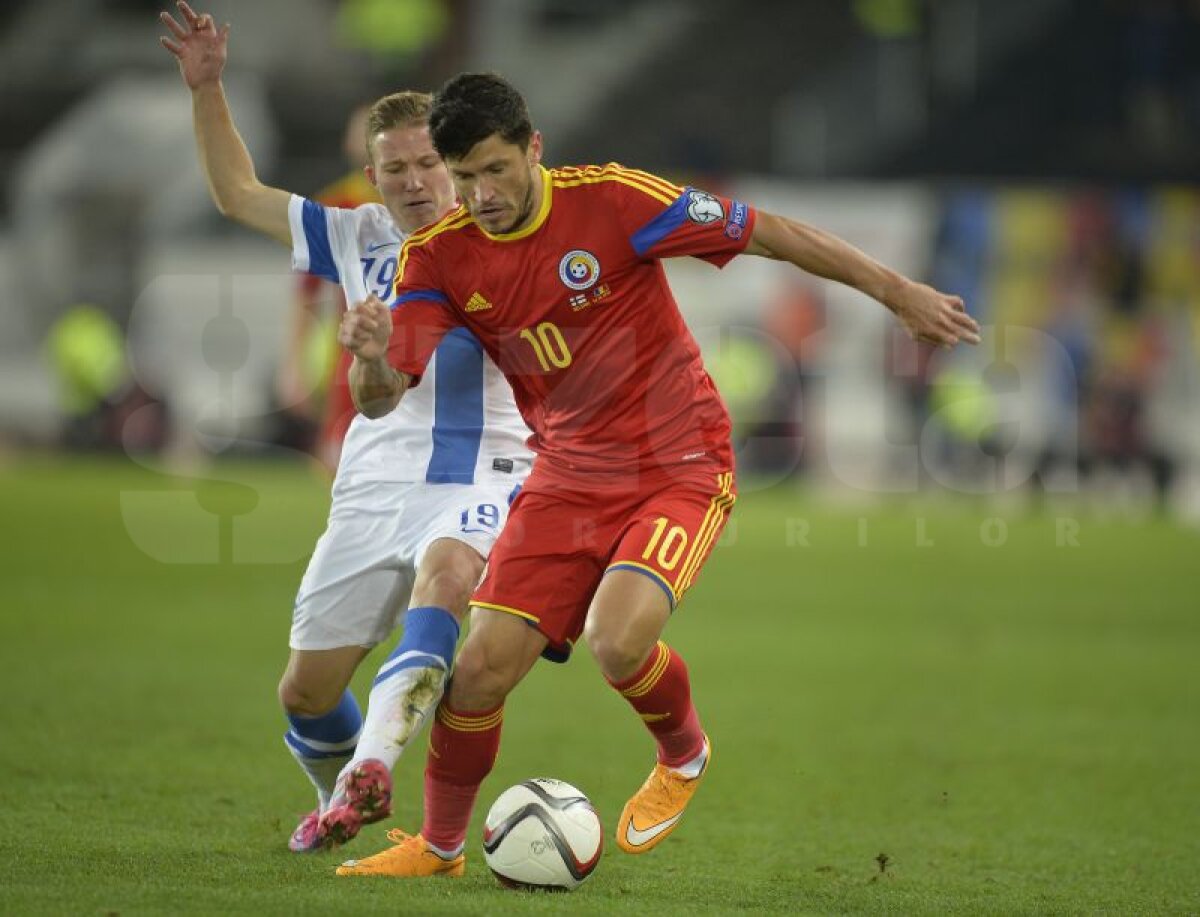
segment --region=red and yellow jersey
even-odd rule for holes
[[[437,342],[451,327],[466,326],[482,343],[512,385],[520,411],[534,433],[530,446],[554,467],[590,473],[671,466],[708,459],[731,468],[730,420],[669,288],[660,258],[691,255],[722,266],[747,246],[756,214],[744,204],[673,184],[651,174],[612,165],[541,170],[544,199],[529,226],[509,234],[488,234],[462,207],[407,239],[400,253],[389,360],[399,370],[419,378]]]

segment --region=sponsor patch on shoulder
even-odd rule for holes
[[[492,465],[493,470],[505,473],[512,473],[514,466],[513,460],[506,458],[494,458]]]

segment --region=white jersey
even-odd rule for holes
[[[525,442],[531,433],[518,412],[507,380],[468,330],[459,327],[449,332],[438,347],[420,384],[406,393],[395,410],[375,421],[356,414],[345,437],[333,491],[334,495],[367,482],[454,484],[521,482],[528,473],[533,457]],[[340,284],[351,306],[373,293],[386,303],[392,303],[398,251],[404,237],[383,204],[365,204],[354,209],[330,208],[293,194],[289,206],[294,268]]]

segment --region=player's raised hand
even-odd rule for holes
[[[338,336],[339,343],[360,359],[368,361],[380,359],[386,354],[392,329],[391,311],[379,298],[372,294],[365,300],[347,309],[340,324]]]
[[[197,14],[185,0],[178,0],[177,5],[183,24],[179,23],[172,15],[166,12],[160,13],[160,20],[175,38],[160,37],[160,42],[178,61],[181,74],[188,88],[194,90],[205,84],[214,83],[219,80],[227,58],[227,43],[230,27],[227,23],[218,30],[211,14]]]
[[[981,343],[979,324],[966,313],[964,302],[960,297],[942,293],[922,283],[907,282],[888,298],[886,304],[895,314],[913,339],[941,347],[950,348],[960,342],[975,344]]]

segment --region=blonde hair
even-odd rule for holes
[[[379,99],[371,106],[367,116],[366,127],[366,148],[369,159],[373,155],[372,145],[374,138],[381,132],[395,127],[426,126],[433,102],[432,96],[427,93],[411,91],[391,93]]]

